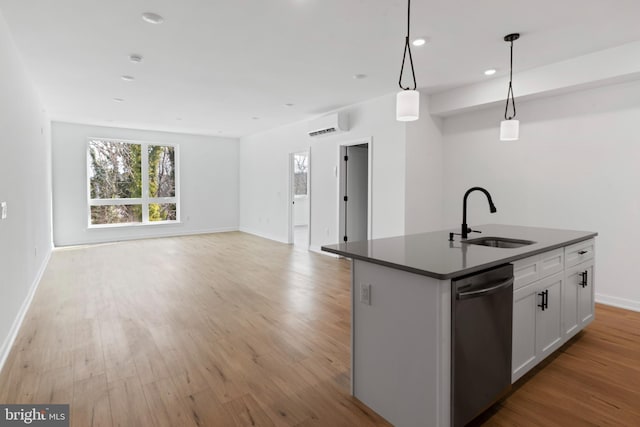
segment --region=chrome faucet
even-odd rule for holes
[[[461,228],[461,239],[467,239],[469,232],[478,232],[480,231],[475,231],[469,228],[467,224],[467,199],[470,193],[474,191],[480,191],[484,193],[487,197],[491,213],[495,213],[497,210],[488,191],[486,189],[479,187],[473,187],[466,191],[463,200],[463,218]]]

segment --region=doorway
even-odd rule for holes
[[[310,151],[298,152],[290,153],[289,164],[290,175],[289,178],[290,185],[289,206],[289,243],[291,243],[297,248],[308,250],[310,242],[310,203],[311,199],[310,194]]]
[[[339,201],[339,242],[350,242],[366,240],[371,238],[371,165],[372,160],[371,151],[371,140],[366,140],[340,145]]]

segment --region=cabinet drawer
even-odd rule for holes
[[[559,272],[563,271],[565,267],[564,254],[564,248],[561,248],[544,253],[540,255],[540,259],[539,278],[546,277]]]
[[[564,270],[564,248],[560,248],[554,250],[513,262],[514,270],[514,290],[519,289],[535,281],[549,276],[555,274]]]
[[[540,255],[536,255],[534,256],[515,261],[512,263],[514,267],[514,290],[521,288],[539,279]]]
[[[586,241],[580,242],[570,246],[565,247],[565,264],[567,268],[581,263],[594,258],[595,244],[594,238]]]

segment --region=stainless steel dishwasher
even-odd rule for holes
[[[452,426],[457,427],[464,426],[502,397],[511,387],[512,329],[513,303],[513,266],[509,264],[457,279],[452,280],[452,321],[451,412]]]

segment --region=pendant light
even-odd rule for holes
[[[416,121],[419,117],[419,108],[420,100],[416,80],[410,45],[410,7],[411,0],[408,0],[407,19],[407,33],[405,41],[405,45],[399,79],[398,83],[402,91],[398,92],[396,99],[396,117],[398,121]],[[408,51],[409,60],[413,81],[413,89],[409,86],[403,88],[402,80],[407,53]]]
[[[501,123],[500,130],[500,141],[515,141],[519,139],[519,120],[514,120],[516,114],[515,99],[513,93],[512,82],[513,60],[513,42],[519,39],[520,35],[519,33],[514,33],[505,36],[503,40],[510,43],[510,75],[507,98],[505,108],[504,119]],[[509,102],[511,100],[513,115],[508,116]]]

